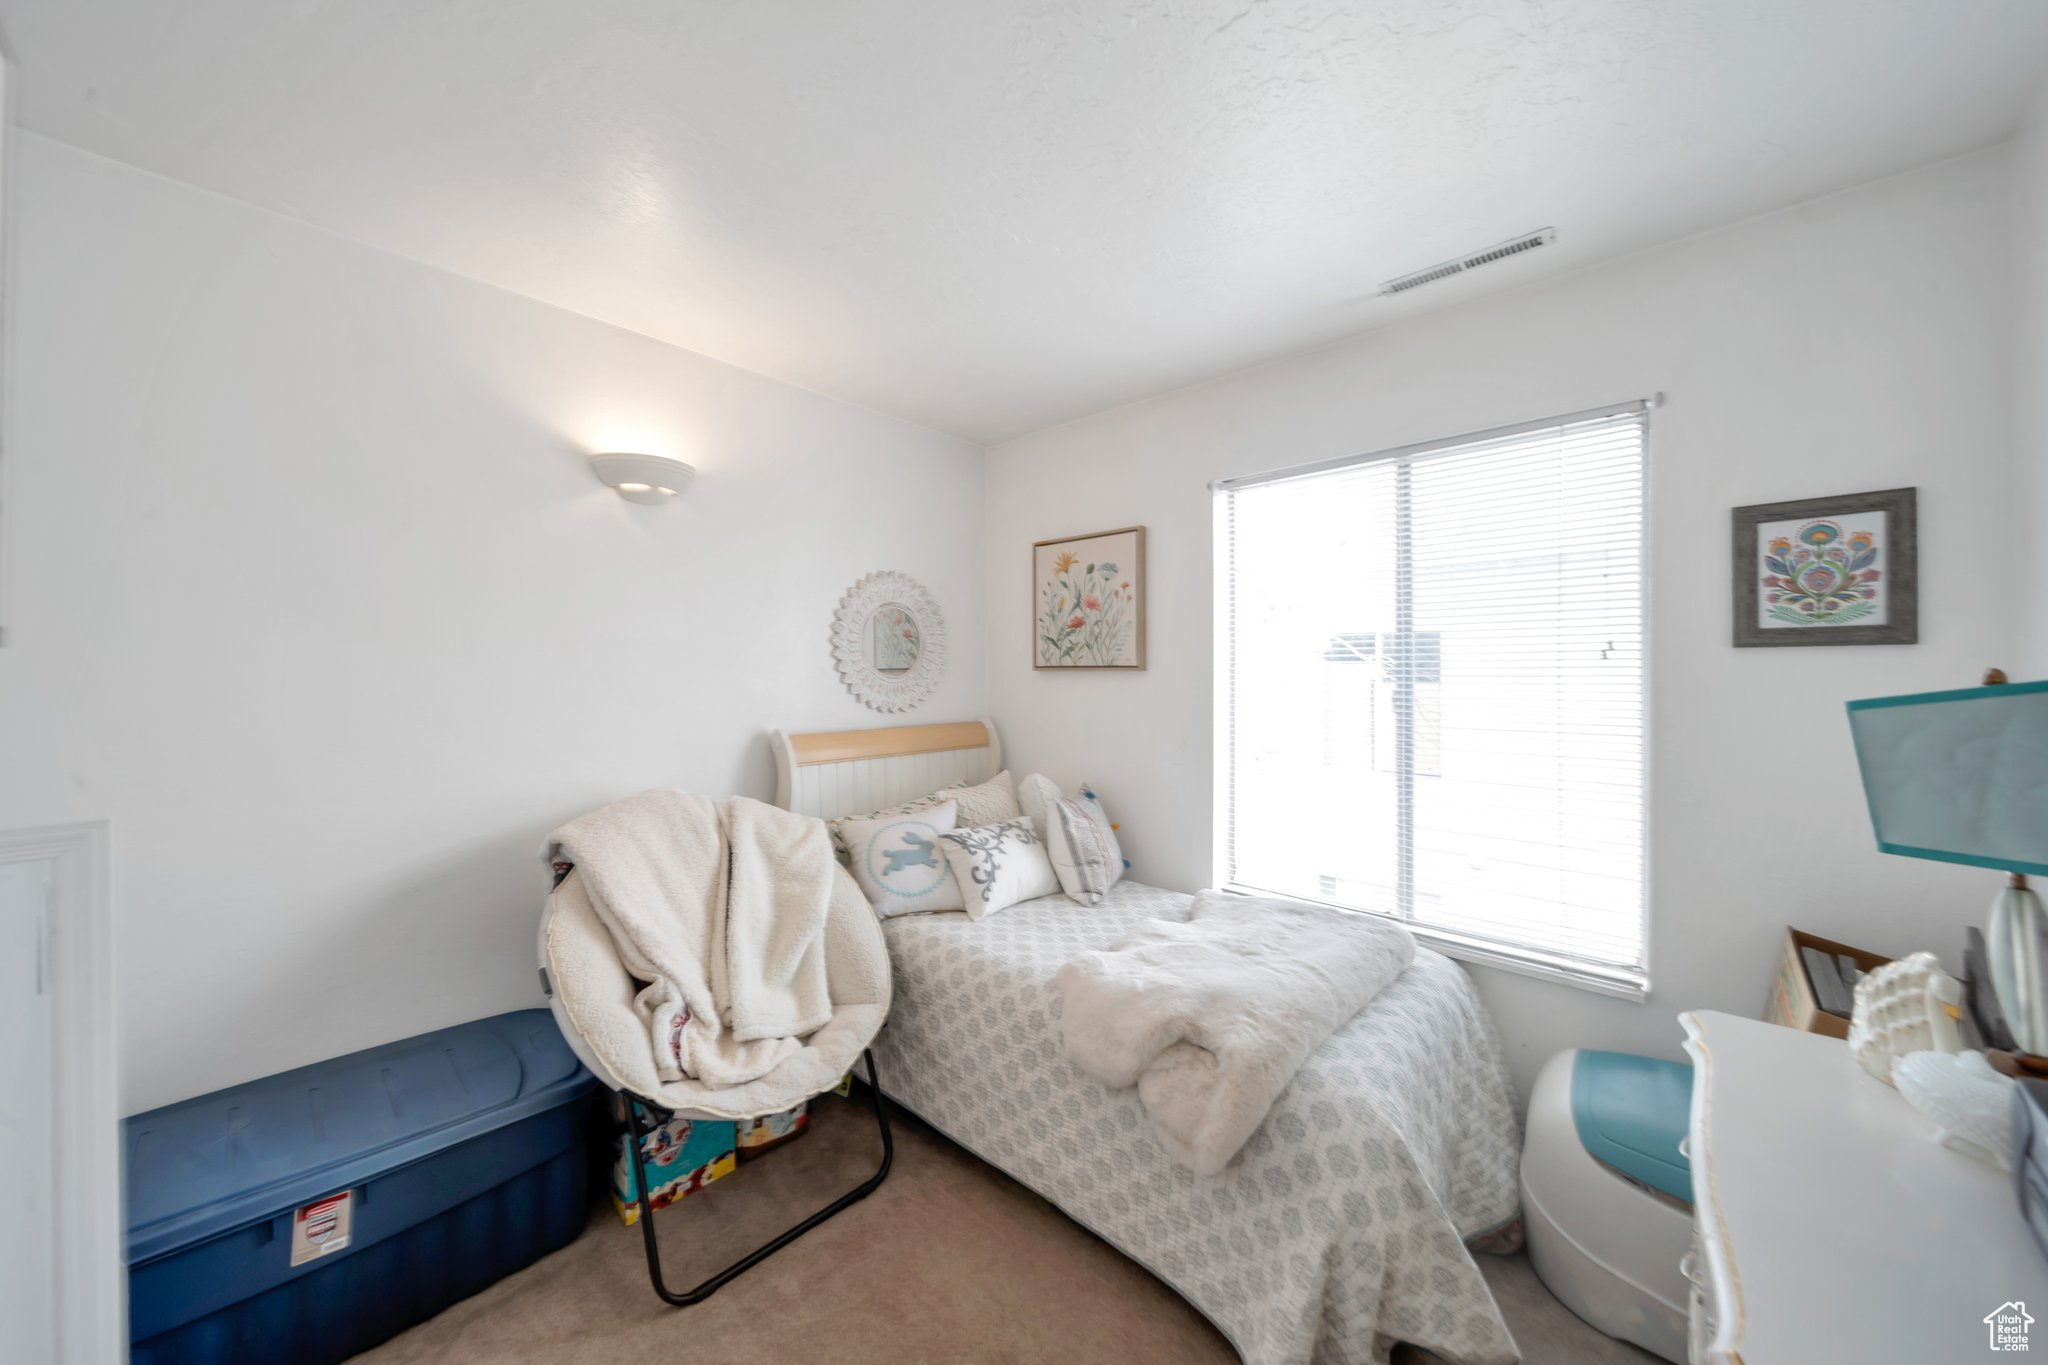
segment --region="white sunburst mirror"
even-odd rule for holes
[[[934,599],[921,583],[900,572],[880,571],[860,579],[844,596],[834,616],[832,646],[837,670],[851,693],[868,707],[886,713],[910,710],[926,700],[945,665],[946,627]]]

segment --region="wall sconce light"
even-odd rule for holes
[[[589,456],[594,473],[599,480],[617,491],[622,498],[635,503],[662,504],[673,498],[696,477],[694,467],[682,461],[654,455],[634,453],[600,453]]]

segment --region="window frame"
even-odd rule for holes
[[[1654,673],[1650,591],[1652,411],[1664,403],[1663,393],[1651,397],[1383,449],[1211,482],[1214,685],[1213,884],[1228,894],[1289,899],[1393,920],[1406,926],[1420,943],[1457,960],[1638,1003],[1652,995],[1653,914],[1651,793]],[[1640,967],[1630,968],[1592,962],[1536,946],[1481,939],[1395,915],[1292,892],[1282,892],[1238,882],[1231,877],[1232,805],[1235,791],[1233,598],[1231,530],[1225,495],[1251,486],[1307,478],[1373,463],[1414,458],[1439,451],[1632,413],[1641,421],[1640,537],[1637,572],[1637,593],[1641,635],[1641,730]]]

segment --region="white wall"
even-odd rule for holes
[[[817,396],[32,136],[20,141],[13,618],[0,660],[0,828],[107,817],[114,832],[126,1102],[130,1111],[435,1026],[539,1002],[532,940],[543,891],[541,839],[561,819],[651,784],[772,795],[764,728],[875,724],[839,685],[828,658],[828,624],[839,595],[861,573],[896,567],[925,581],[950,619],[949,672],[919,720],[982,713],[981,458],[973,445]],[[679,506],[632,507],[592,480],[584,451],[645,448],[696,462],[701,478]]]
[[[1893,954],[1927,946],[1957,960],[1964,926],[1980,920],[1997,878],[1873,852],[1841,704],[1848,698],[1975,682],[1984,665],[2018,656],[2008,452],[2011,435],[2009,154],[1998,148],[1601,266],[1402,323],[1358,339],[995,447],[988,465],[989,696],[1013,767],[1098,783],[1141,878],[1187,889],[1213,878],[1210,480],[1667,392],[1670,404],[1653,416],[1651,487],[1651,1000],[1639,1005],[1476,967],[1523,1091],[1552,1050],[1578,1044],[1678,1055],[1674,1012],[1691,1006],[1758,1012],[1785,923]],[[1734,505],[1917,484],[1922,526],[1921,644],[1914,647],[1732,649],[1727,517]],[[1133,523],[1149,525],[1150,671],[1140,676],[1033,673],[1027,652],[1028,545],[1035,539]]]
[[[128,1109],[537,999],[531,950],[541,837],[558,819],[653,783],[769,794],[763,727],[874,724],[831,674],[825,626],[843,587],[874,567],[903,568],[933,588],[953,630],[948,679],[916,719],[996,714],[1017,767],[1101,783],[1141,877],[1190,889],[1212,879],[1209,479],[1667,391],[1653,434],[1652,1000],[1640,1007],[1478,968],[1522,1083],[1560,1045],[1604,1045],[1675,1054],[1679,1007],[1758,1008],[1778,928],[1787,921],[1883,950],[1954,949],[1993,890],[1980,875],[1871,853],[1840,710],[1843,698],[1968,681],[1989,661],[2027,668],[2021,530],[2048,514],[2048,478],[2012,499],[2014,421],[2046,470],[2048,408],[2030,417],[2011,353],[2030,313],[2009,303],[2013,263],[2048,301],[2048,238],[2011,239],[2048,221],[2048,152],[1986,152],[999,446],[983,467],[968,444],[831,401],[31,136],[20,143],[8,648],[0,649],[0,828],[107,817],[115,823]],[[1913,648],[1736,651],[1729,647],[1724,527],[1732,504],[1907,484],[1922,488],[1923,644]],[[1028,661],[1026,551],[1030,540],[1134,522],[1151,526],[1151,671],[1139,676],[1033,674]],[[589,480],[582,451],[644,447],[694,460],[703,476],[680,506],[632,508]]]

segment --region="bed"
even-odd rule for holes
[[[884,923],[895,975],[895,1007],[874,1046],[888,1095],[959,1144],[1040,1194],[1161,1278],[1215,1323],[1249,1365],[1384,1362],[1394,1342],[1411,1342],[1459,1365],[1511,1365],[1517,1350],[1466,1243],[1503,1229],[1517,1217],[1519,1136],[1498,1041],[1468,977],[1452,961],[1430,951],[1313,1054],[1239,1157],[1218,1177],[1200,1177],[1165,1156],[1133,1091],[1115,1091],[1081,1074],[1060,1053],[1054,972],[1076,952],[1109,946],[1145,918],[1185,919],[1190,896],[1124,880],[1101,906],[1083,907],[1060,895],[1026,902],[976,922],[957,912],[895,918]],[[1001,762],[993,726],[977,723],[776,737],[780,805],[827,817],[875,809],[958,780],[984,780]]]

